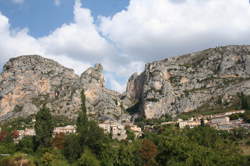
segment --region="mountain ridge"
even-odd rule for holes
[[[145,70],[141,73],[134,74],[129,78],[126,91],[122,94],[108,89],[104,87],[103,66],[99,64],[89,68],[79,76],[74,73],[73,69],[69,69],[52,60],[36,55],[22,56],[10,59],[3,67],[3,71],[0,75],[0,120],[6,120],[14,117],[25,116],[36,113],[43,104],[52,109],[55,115],[64,115],[74,120],[80,107],[80,93],[84,90],[86,96],[87,102],[88,113],[91,118],[98,120],[110,119],[118,121],[130,121],[131,117],[125,110],[138,105],[130,113],[135,117],[139,117],[143,116],[148,119],[159,118],[167,114],[175,116],[181,113],[196,110],[210,102],[214,104],[219,100],[222,104],[229,103],[225,108],[237,105],[238,98],[237,93],[243,93],[250,96],[250,46],[246,45],[231,45],[229,46],[210,48],[205,50],[152,62],[145,65]]]

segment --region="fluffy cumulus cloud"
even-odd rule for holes
[[[150,0],[131,0],[127,9],[116,14],[112,17],[102,17],[100,28],[103,34],[104,34],[114,42],[125,54],[129,55],[131,59],[142,61],[150,61],[193,51],[210,47],[214,47],[219,45],[236,44],[250,44],[250,6],[248,0],[163,0],[154,1]]]
[[[74,8],[74,19],[72,23],[63,25],[48,35],[40,38],[34,38],[28,34],[28,29],[12,29],[7,17],[0,13],[0,47],[1,51],[0,62],[1,67],[9,58],[21,55],[37,54],[49,58],[53,59],[66,66],[74,69],[76,73],[80,74],[89,67],[96,63],[100,63],[103,64],[105,71],[105,75],[114,75],[111,77],[106,78],[108,84],[110,88],[121,91],[124,90],[125,80],[130,74],[138,69],[138,63],[130,62],[126,56],[120,55],[113,44],[111,44],[99,33],[98,28],[95,24],[90,10],[82,7],[80,1],[76,1]],[[125,70],[126,68],[130,68],[130,73]],[[141,68],[138,70],[142,70],[142,66]]]
[[[35,38],[29,35],[27,29],[12,29],[7,17],[0,13],[0,66],[11,57],[27,54],[38,54],[58,61],[62,64],[75,70],[79,74],[88,67],[96,63],[102,63],[104,67],[106,79],[110,88],[121,91],[125,89],[125,83],[129,76],[134,72],[143,70],[144,63],[168,57],[216,46],[232,44],[250,44],[250,6],[248,0],[152,0],[130,0],[129,6],[124,10],[117,13],[111,17],[105,17],[99,16],[98,25],[95,24],[90,10],[82,7],[80,1],[76,0],[74,11],[74,19],[71,23],[62,25],[48,35],[40,38]],[[61,2],[54,0],[55,3]]]

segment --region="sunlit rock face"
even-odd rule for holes
[[[27,56],[22,56],[11,59],[4,65],[3,71],[0,75],[0,121],[18,117],[26,117],[37,112],[44,105],[50,108],[54,115],[62,115],[75,120],[81,105],[81,92],[84,90],[86,98],[86,104],[89,117],[100,122],[108,120],[123,122],[130,121],[130,116],[126,113],[125,109],[135,110],[137,116],[144,116],[148,119],[154,118],[158,118],[166,114],[174,116],[183,112],[189,112],[210,105],[215,105],[219,103],[224,107],[231,107],[238,99],[239,94],[250,95],[250,46],[226,46],[206,50],[177,57],[174,57],[146,64],[145,69],[141,74],[133,74],[128,80],[126,92],[122,94],[105,88],[105,82],[103,74],[103,68],[101,64],[97,64],[83,72],[80,76],[76,75],[73,70],[65,67],[52,60],[35,55]]]
[[[86,70],[80,77],[74,73],[73,69],[69,69],[52,60],[35,55],[30,56],[22,56],[11,59],[5,64],[3,71],[0,76],[0,120],[5,120],[16,117],[26,117],[37,112],[44,105],[50,108],[54,115],[62,115],[72,119],[76,118],[81,106],[81,92],[84,90],[87,99],[86,104],[88,112],[91,118],[98,119],[107,119],[121,120],[121,117],[129,120],[129,118],[122,108],[121,104],[120,93],[105,89],[104,84],[103,67],[99,64]]]
[[[169,114],[174,116],[182,112],[188,112],[199,108],[208,103],[211,105],[214,104],[220,100],[222,104],[230,106],[230,101],[242,92],[246,95],[250,95],[250,46],[227,46],[225,47],[214,48],[177,57],[170,58],[154,62],[147,64],[143,73],[139,75],[133,75],[128,83],[127,94],[133,101],[137,101],[140,105],[139,107],[140,111],[147,119],[158,118],[165,114]]]

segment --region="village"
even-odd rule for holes
[[[245,113],[245,110],[236,110],[238,111],[233,111],[219,114],[209,115],[202,115],[195,117],[193,117],[187,120],[178,119],[175,121],[161,122],[160,126],[169,125],[175,125],[182,129],[187,127],[189,128],[193,128],[197,126],[206,125],[214,128],[218,130],[224,130],[228,131],[237,128],[241,128],[250,129],[250,125],[249,123],[245,123],[241,118],[233,120],[230,120],[230,115],[237,114],[241,114]],[[143,132],[142,128],[132,123],[123,123],[115,121],[109,120],[99,123],[99,127],[103,129],[106,134],[110,134],[112,137],[112,139],[123,140],[127,139],[127,130],[129,130],[133,132],[136,138],[142,136]],[[53,135],[54,136],[55,136],[62,133],[66,135],[66,134],[75,133],[76,131],[76,126],[74,125],[66,125],[68,126],[58,127],[54,128]],[[15,140],[15,142],[19,142],[23,137],[28,136],[34,136],[36,131],[32,128],[27,128],[23,130],[17,130],[18,134],[18,136]],[[159,125],[146,125],[145,127],[144,125],[144,130],[152,130]]]

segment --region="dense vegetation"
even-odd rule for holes
[[[150,166],[242,166],[250,166],[250,154],[242,152],[242,147],[249,148],[250,140],[249,132],[242,129],[238,129],[231,132],[222,131],[218,131],[209,127],[203,126],[190,129],[180,129],[174,126],[164,126],[158,127],[150,132],[145,132],[141,138],[135,139],[130,135],[128,140],[120,141],[112,140],[109,135],[105,135],[102,129],[99,128],[95,121],[89,120],[86,114],[85,99],[84,94],[82,97],[82,106],[76,123],[77,127],[77,133],[69,135],[60,134],[53,137],[51,132],[54,126],[53,122],[53,118],[50,114],[50,111],[46,108],[41,109],[36,116],[36,120],[35,129],[38,134],[33,137],[24,137],[18,144],[14,144],[13,138],[17,137],[15,130],[15,126],[3,126],[0,136],[0,154],[11,154],[8,156],[0,155],[0,166],[57,166]]]

